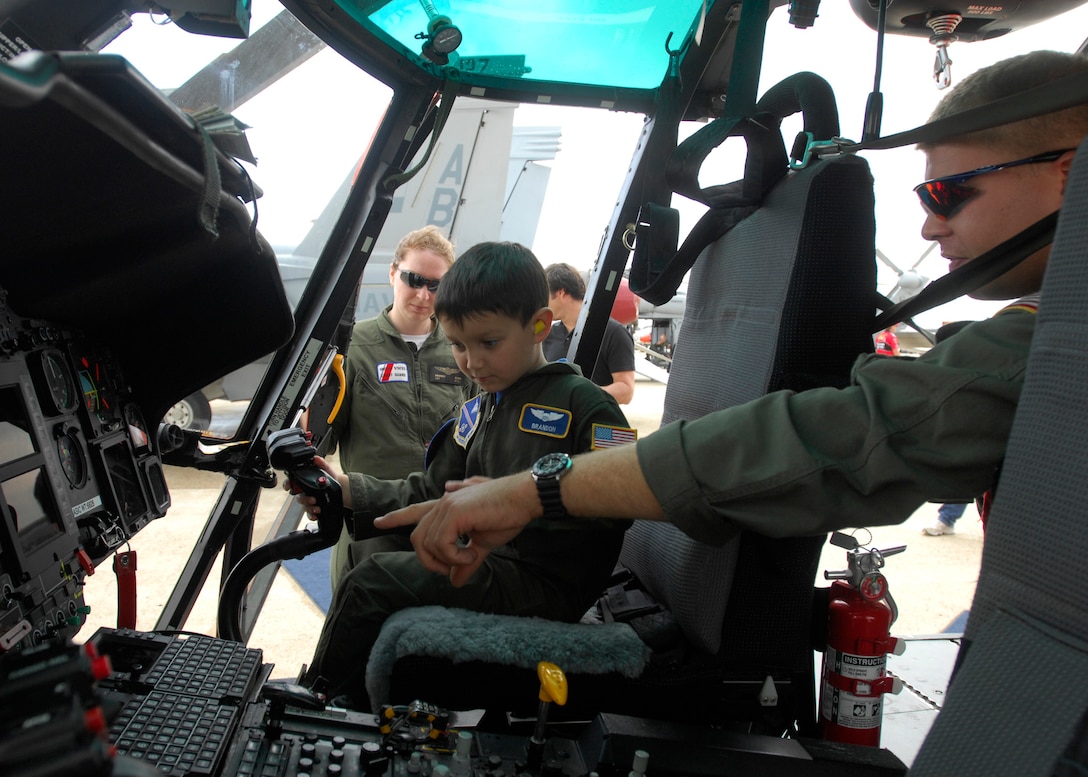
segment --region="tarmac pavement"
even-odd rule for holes
[[[936,537],[923,536],[922,529],[936,519],[937,504],[926,504],[901,525],[883,526],[857,533],[862,544],[883,549],[906,544],[906,552],[888,557],[885,572],[900,614],[892,633],[903,636],[939,634],[970,607],[979,570],[983,537],[981,525],[970,506],[957,525],[955,535]],[[130,546],[137,551],[138,601],[137,628],[152,630],[219,494],[224,478],[218,474],[166,467],[172,503],[166,517],[153,522],[133,539]],[[277,575],[249,645],[263,649],[265,662],[274,663],[273,678],[294,677],[311,656],[324,617],[321,611],[283,568]],[[88,639],[98,627],[116,625],[116,578],[106,562],[87,581],[84,593],[92,612],[78,639]],[[642,437],[658,427],[666,386],[639,377],[633,402],[623,409]],[[220,574],[218,562],[185,626],[186,630],[215,635],[215,617]],[[255,538],[262,538],[286,495],[280,487],[262,492]],[[822,556],[821,570],[846,569],[846,551],[829,545]]]

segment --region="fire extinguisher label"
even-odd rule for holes
[[[883,676],[886,666],[886,655],[868,656],[857,655],[832,651],[836,653],[834,672],[848,678],[864,680],[876,680]]]
[[[881,697],[869,698],[855,696],[846,692],[832,689],[830,693],[824,693],[824,708],[820,711],[824,718],[834,724],[845,728],[856,729],[872,729],[880,727],[882,702]]]
[[[825,652],[825,666],[823,688],[821,696],[821,717],[834,724],[850,729],[869,729],[881,727],[882,695],[860,696],[834,687],[829,681],[832,674],[854,681],[855,686],[862,694],[870,687],[866,681],[875,681],[885,676],[886,656],[865,656],[840,652],[828,646]]]

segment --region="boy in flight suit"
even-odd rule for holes
[[[339,448],[340,467],[345,471],[365,472],[383,478],[401,478],[420,468],[433,433],[456,414],[462,402],[476,393],[466,377],[458,370],[440,326],[434,320],[433,307],[437,286],[456,258],[453,244],[437,228],[430,224],[405,236],[396,246],[388,274],[394,300],[378,316],[355,323],[344,359],[346,390],[340,410],[320,445],[323,453]],[[330,555],[330,580],[333,592],[344,574],[372,552],[381,549],[378,542],[353,544],[345,528]]]
[[[1020,299],[990,319],[973,323],[914,361],[863,355],[854,366],[851,385],[843,389],[815,389],[795,394],[784,390],[692,421],[671,423],[630,447],[576,460],[560,484],[565,509],[581,517],[604,515],[670,521],[694,539],[719,544],[745,529],[773,536],[809,535],[846,527],[897,523],[906,520],[922,503],[967,500],[991,488],[1004,455],[1022,384],[1035,323],[1034,311],[1049,253],[1048,245],[971,294],[982,299]],[[1074,151],[1088,133],[1088,106],[1082,105],[924,146],[927,180],[915,188],[926,213],[922,236],[938,242],[951,270],[972,260],[1060,208]],[[449,485],[445,496],[433,504],[412,506],[375,521],[380,528],[417,524],[412,540],[424,565],[459,582],[468,580],[491,548],[508,541],[543,510],[527,472],[483,484]],[[1088,57],[1041,50],[1006,60],[968,76],[941,101],[931,122],[1070,75],[1088,72]]]
[[[435,311],[459,367],[483,392],[462,406],[459,417],[443,426],[428,448],[427,469],[399,480],[382,480],[362,473],[338,474],[346,507],[353,511],[356,539],[375,534],[370,521],[392,509],[441,496],[447,481],[500,476],[523,470],[545,455],[562,465],[573,454],[633,441],[635,437],[616,401],[567,363],[548,363],[540,349],[551,325],[547,283],[540,263],[530,250],[516,243],[479,243],[461,256],[444,276],[435,300]],[[463,587],[453,587],[448,577],[423,569],[406,535],[387,537],[400,542],[401,551],[374,554],[352,569],[337,588],[305,682],[334,696],[348,695],[353,706],[362,707],[366,698],[364,677],[367,658],[385,619],[396,610],[414,606],[435,605],[576,622],[596,599],[612,573],[628,522],[604,516],[590,521],[577,520],[560,509],[531,525],[509,545],[495,549],[479,573]],[[299,496],[308,507],[314,500]]]

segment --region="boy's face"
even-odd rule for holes
[[[922,232],[924,239],[938,241],[942,256],[949,260],[949,271],[969,262],[1059,208],[1061,204],[1065,180],[1073,154],[1069,152],[1057,160],[1011,167],[973,177],[963,183],[975,192],[944,221],[927,210]],[[926,180],[968,172],[984,166],[1009,163],[1025,155],[989,147],[949,142],[926,150]],[[1040,290],[1049,250],[1047,246],[1021,262],[1018,266],[972,293],[973,298],[998,300],[1012,299]]]
[[[465,318],[459,325],[446,317],[441,317],[440,322],[459,368],[485,391],[493,393],[505,390],[521,377],[547,363],[543,356],[540,344],[547,336],[551,324],[552,314],[548,308],[541,308],[526,325],[501,313],[489,312]]]

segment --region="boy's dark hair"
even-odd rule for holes
[[[550,294],[555,294],[562,290],[571,298],[577,300],[583,300],[585,295],[585,284],[579,272],[569,264],[561,263],[554,263],[545,268],[544,272],[547,279]]]
[[[542,266],[532,251],[523,245],[512,242],[484,242],[474,245],[462,254],[443,277],[435,299],[435,312],[437,316],[449,319],[460,326],[466,318],[492,312],[501,314],[526,324],[539,309],[547,306],[549,299],[548,287]]]

